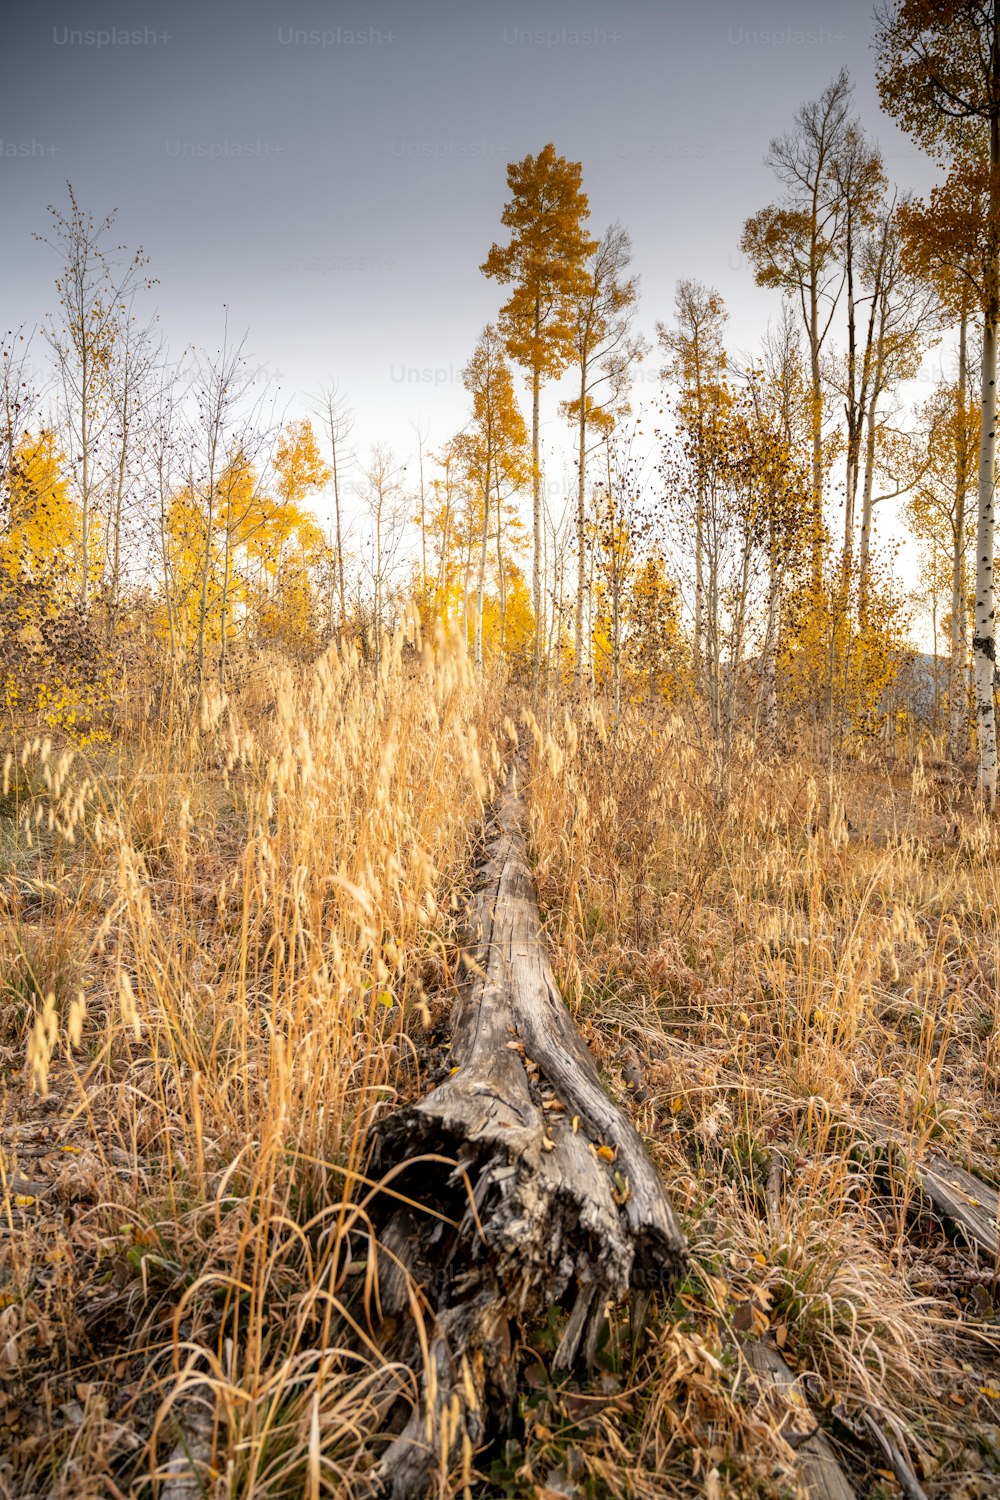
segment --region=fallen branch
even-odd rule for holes
[[[998,1195],[997,1190],[935,1152],[926,1162],[913,1162],[918,1182],[923,1193],[942,1218],[976,1250],[988,1259],[996,1261],[1000,1253],[998,1238]]]
[[[742,1346],[745,1358],[759,1381],[771,1386],[785,1408],[780,1434],[795,1453],[798,1477],[811,1500],[855,1500],[855,1491],[840,1467],[829,1439],[818,1425],[793,1373],[778,1350],[763,1342],[752,1342]]]

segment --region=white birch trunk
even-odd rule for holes
[[[966,747],[965,722],[966,718],[965,663],[967,651],[966,630],[966,610],[963,587],[967,474],[966,429],[968,370],[968,317],[963,311],[960,330],[958,392],[960,420],[958,436],[959,447],[956,457],[956,503],[953,542],[950,650],[948,698],[949,704],[948,751],[950,760],[957,761],[963,758]]]
[[[995,318],[988,315],[983,325],[982,411],[976,551],[975,632],[973,643],[977,736],[979,756],[979,789],[985,803],[992,809],[996,798],[997,754],[994,695],[995,639],[995,610],[993,577],[996,392],[997,356]]]

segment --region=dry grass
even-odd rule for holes
[[[458,911],[512,706],[442,642],[420,656],[398,643],[378,674],[333,654],[301,674],[275,664],[191,719],[152,711],[155,694],[122,684],[114,745],[88,758],[43,741],[13,745],[0,793],[0,983],[4,1069],[0,1107],[0,1496],[153,1496],[189,1447],[212,1497],[367,1495],[367,1446],[415,1396],[420,1372],[397,1362],[378,1311],[369,1127],[448,1061],[434,1035],[454,990]],[[795,1492],[783,1410],[747,1377],[737,1339],[769,1331],[807,1383],[864,1494],[898,1494],[858,1434],[865,1409],[895,1427],[933,1500],[998,1492],[1000,1356],[993,1277],[924,1216],[904,1160],[879,1144],[887,1131],[917,1153],[933,1142],[992,1181],[1000,1179],[999,834],[920,765],[903,777],[858,763],[831,789],[806,755],[772,762],[748,752],[722,775],[667,714],[628,717],[613,734],[591,708],[540,725],[530,714],[532,840],[558,975],[613,1092],[628,1100],[682,1212],[693,1250],[691,1276],[633,1327],[629,1309],[614,1309],[599,1376],[588,1385],[550,1380],[548,1362],[564,1312],[521,1332],[522,1398],[513,1433],[478,1458],[482,1474],[442,1476],[440,1495],[776,1496]]]
[[[662,1398],[663,1364],[655,1354],[647,1367],[648,1415],[629,1445],[633,1465],[647,1467],[650,1442],[677,1436],[717,1455],[721,1491],[747,1492],[742,1376],[725,1363],[735,1334],[772,1334],[826,1408],[863,1493],[899,1493],[852,1439],[865,1409],[897,1427],[930,1496],[993,1495],[1000,1486],[1000,1346],[994,1277],[922,1216],[911,1172],[880,1144],[887,1132],[919,1155],[931,1142],[994,1183],[1000,1174],[997,1090],[1000,838],[954,787],[922,768],[897,776],[857,763],[832,790],[806,758],[771,762],[750,750],[722,775],[671,716],[626,720],[613,735],[593,711],[534,732],[533,833],[540,889],[564,987],[604,1064],[609,1086],[635,1098],[638,1119],[687,1218],[695,1269],[682,1297],[689,1335],[717,1357],[716,1400],[688,1432]],[[668,1350],[678,1338],[677,1304],[659,1309]],[[700,1396],[714,1383],[703,1369]],[[767,1452],[756,1478],[766,1484]]]
[[[100,765],[43,742],[21,746],[6,769],[1,971],[8,1045],[3,1095],[0,1359],[6,1428],[0,1492],[78,1497],[151,1492],[145,1479],[168,1472],[180,1429],[203,1463],[206,1494],[272,1496],[342,1493],[358,1475],[361,1435],[378,1430],[414,1373],[389,1366],[374,1342],[366,1139],[373,1120],[418,1083],[417,1039],[451,980],[454,895],[467,875],[468,843],[495,773],[489,690],[474,683],[465,658],[439,646],[419,659],[399,642],[378,676],[333,654],[300,678],[276,665],[236,699],[206,702],[196,727],[135,718]]]

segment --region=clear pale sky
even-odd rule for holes
[[[560,153],[582,161],[595,231],[620,218],[633,234],[644,331],[671,314],[675,280],[691,275],[718,287],[730,305],[732,346],[749,351],[777,309],[775,294],[758,290],[737,249],[742,223],[776,193],[762,159],[770,139],[846,64],[856,84],[856,109],[883,146],[890,174],[904,187],[926,190],[935,169],[877,110],[870,1],[623,0],[614,6],[591,3],[330,3],[71,4],[43,0],[8,13],[0,69],[0,180],[2,184],[0,326],[34,325],[52,307],[55,256],[31,237],[46,230],[48,203],[64,205],[66,179],[96,216],[117,208],[118,239],[147,249],[160,283],[150,295],[171,348],[218,344],[226,302],[232,329],[249,329],[248,349],[277,374],[290,415],[305,411],[307,394],[334,376],[356,408],[360,445],[384,436],[402,452],[414,449],[410,423],[422,418],[434,447],[465,420],[460,370],[502,297],[477,269],[500,229],[506,163],[553,140]],[[552,393],[544,411],[549,446],[562,441]]]

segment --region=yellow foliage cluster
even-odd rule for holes
[[[6,512],[0,538],[0,616],[6,648],[0,675],[0,699],[9,712],[70,731],[81,743],[99,736],[96,720],[107,699],[106,669],[94,641],[72,614],[81,584],[82,520],[79,505],[72,499],[64,461],[53,432],[44,429],[36,435],[26,431],[14,448],[6,478]],[[100,574],[102,554],[97,526],[91,523],[87,565],[92,583]]]
[[[330,563],[329,549],[317,519],[303,503],[308,492],[326,482],[330,472],[321,457],[310,422],[291,423],[279,439],[274,462],[273,494],[269,493],[258,470],[241,450],[235,453],[212,485],[185,487],[172,501],[167,519],[171,589],[158,625],[165,637],[172,627],[185,650],[192,650],[202,630],[209,645],[249,633],[258,645],[268,641],[301,650],[318,645],[319,570]]]
[[[833,569],[822,585],[805,588],[786,607],[778,656],[778,692],[786,712],[835,725],[837,733],[870,734],[881,729],[886,708],[886,696],[897,675],[904,651],[907,620],[904,598],[889,578],[875,577],[868,582],[864,607],[859,610],[840,574]]]

